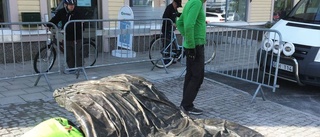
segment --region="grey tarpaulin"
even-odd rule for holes
[[[54,90],[54,98],[59,105],[74,113],[76,118],[80,125],[86,137],[96,137],[117,136],[125,137],[130,136],[135,137],[152,136],[157,136],[161,137],[166,136],[193,136],[197,137],[206,136],[245,136],[249,137],[254,136],[263,136],[254,130],[253,130],[235,123],[224,120],[210,118],[212,119],[192,119],[179,110],[174,104],[167,99],[165,95],[156,89],[151,82],[147,82],[144,78],[130,75],[123,74],[119,75],[111,76],[97,80],[93,80],[78,83]]]

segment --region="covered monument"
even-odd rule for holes
[[[75,116],[80,125],[83,132],[86,137],[99,137],[114,136],[125,137],[129,136],[136,137],[150,136],[154,137],[158,136],[161,137],[165,136],[169,137],[174,136],[196,136],[194,137],[215,136],[217,137],[224,136],[232,137],[237,136],[247,136],[245,137],[262,136],[258,132],[238,124],[224,120],[212,118],[208,119],[192,119],[166,98],[166,96],[155,88],[152,83],[141,77],[123,74],[119,75],[111,76],[97,80],[93,80],[77,83],[66,87],[55,90],[54,97],[57,103],[61,106],[74,113]]]

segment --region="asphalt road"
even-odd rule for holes
[[[287,81],[280,79],[278,79],[278,81],[279,89],[278,87],[274,93],[273,91],[268,88],[263,88],[264,93],[267,100],[271,101],[290,107],[301,111],[307,113],[320,117],[320,87],[305,85],[307,86],[300,86],[296,83]],[[255,84],[250,83],[232,78],[209,72],[205,74],[205,78],[209,78],[228,85],[242,90],[249,93],[249,94],[254,95],[255,92],[258,86]],[[259,93],[256,97],[261,97]]]

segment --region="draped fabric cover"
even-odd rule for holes
[[[106,77],[99,80],[94,80],[77,83],[54,91],[54,98],[59,105],[74,113],[74,114],[82,129],[86,137],[104,137],[109,136],[130,137],[157,136],[161,137],[166,136],[195,136],[197,137],[206,136],[262,136],[257,132],[235,123],[224,120],[211,118],[212,119],[193,119],[188,116],[177,108],[173,103],[168,100],[164,94],[156,89],[151,82],[147,82],[144,78],[130,75],[123,74]]]

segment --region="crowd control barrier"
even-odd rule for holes
[[[283,64],[279,64],[280,56],[283,54],[282,51],[283,46],[281,34],[275,30],[259,28],[244,27],[228,26],[222,25],[210,24],[207,28],[207,40],[209,40],[209,45],[211,43],[215,43],[217,47],[216,50],[216,55],[213,61],[207,64],[205,68],[207,71],[219,74],[241,80],[256,84],[257,88],[253,96],[252,102],[259,92],[260,92],[263,99],[265,100],[264,91],[263,93],[262,87],[270,88],[274,93],[278,86],[277,81],[278,70],[280,69],[288,71],[293,68],[286,68]]]
[[[86,69],[98,67],[102,67],[112,65],[117,65],[121,64],[145,62],[150,62],[150,69],[153,65],[150,61],[154,61],[158,60],[163,63],[163,58],[161,51],[163,49],[158,49],[157,53],[160,58],[151,58],[150,54],[150,47],[152,43],[156,38],[163,37],[161,30],[162,25],[164,20],[172,22],[171,20],[167,19],[160,19],[130,20],[124,19],[126,20],[76,20],[70,21],[65,25],[63,29],[65,33],[71,28],[79,27],[83,30],[82,34],[73,29],[73,33],[72,35],[76,40],[79,45],[73,43],[73,46],[79,46],[80,50],[77,51],[82,53],[73,56],[75,67],[73,68],[68,67],[67,61],[64,61],[64,71],[76,70],[80,70],[77,72],[82,72],[88,80],[86,70]],[[68,45],[68,36],[64,34],[64,46],[65,52],[70,43]],[[67,54],[64,54],[64,59],[67,60]],[[72,49],[76,52],[76,48]],[[170,52],[168,57],[171,57]],[[172,35],[168,37],[172,38]],[[178,42],[181,42],[180,38]],[[172,30],[172,26],[170,29]]]
[[[12,23],[0,23],[0,31],[0,70],[1,68],[0,80],[5,80],[24,77],[34,76],[38,76],[34,85],[36,87],[39,81],[42,76],[44,77],[51,91],[53,91],[48,79],[47,74],[58,73],[60,72],[59,54],[56,54],[56,65],[49,70],[45,71],[41,71],[51,65],[52,61],[51,55],[47,54],[42,54],[41,50],[48,50],[49,46],[48,45],[51,40],[53,36],[56,32],[48,30],[45,26],[49,24],[53,25],[53,28],[55,28],[55,24],[44,22],[14,22]],[[37,73],[35,70],[35,65],[40,69]],[[38,56],[41,58],[34,58]],[[4,29],[8,27],[10,29]]]

